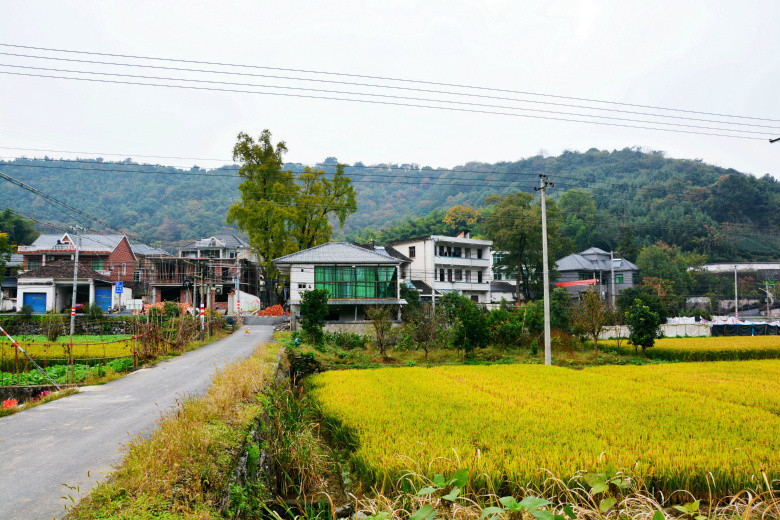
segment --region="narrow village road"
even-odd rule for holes
[[[73,505],[69,497],[77,501],[110,473],[113,465],[121,461],[121,446],[137,435],[152,432],[160,415],[171,409],[182,396],[202,393],[209,386],[216,369],[229,361],[249,356],[256,345],[271,339],[274,326],[249,326],[251,334],[237,333],[199,349],[136,372],[109,384],[84,388],[78,394],[0,419],[0,520],[39,520],[63,517],[66,513],[65,505]]]

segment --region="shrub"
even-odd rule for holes
[[[65,320],[61,315],[53,314],[46,314],[42,319],[42,324],[44,333],[49,341],[55,342],[63,332]]]
[[[94,302],[87,307],[86,312],[87,316],[92,319],[101,319],[103,316],[103,310],[98,304]]]
[[[367,343],[372,339],[368,336],[362,335],[355,333],[339,332],[335,332],[331,334],[325,334],[325,341],[345,350],[363,349]]]
[[[23,305],[20,310],[19,313],[24,319],[28,319],[31,318],[33,311],[33,307],[29,305]]]
[[[306,290],[303,294],[300,310],[300,320],[303,331],[313,342],[315,346],[322,341],[322,329],[329,311],[327,303],[329,296],[329,291],[325,289]]]

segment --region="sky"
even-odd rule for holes
[[[409,163],[444,168],[471,162],[511,161],[539,154],[556,155],[565,150],[642,148],[663,151],[670,157],[697,159],[761,176],[767,173],[780,179],[780,142],[771,145],[767,138],[780,135],[779,1],[622,1],[536,2],[514,1],[336,2],[60,1],[0,2],[0,44],[269,67],[223,67],[1,47],[0,72],[64,75],[39,68],[96,71],[103,75],[68,74],[111,81],[110,73],[186,78],[191,81],[119,79],[217,88],[363,99],[357,102],[263,94],[157,87],[0,74],[0,156],[90,157],[57,151],[95,152],[104,158],[211,168],[229,160],[239,131],[256,136],[265,128],[288,145],[287,161],[313,164],[332,156],[347,164]],[[660,119],[634,112],[659,113],[636,105],[673,108],[692,112],[663,111],[678,131],[734,134],[733,129],[756,131],[748,139],[593,124],[597,121],[638,126],[658,126],[635,121]],[[246,76],[92,64],[16,56],[7,53],[237,72],[258,74]],[[346,74],[484,87],[479,89],[360,78]],[[268,75],[385,85],[374,87],[274,78]],[[286,89],[279,86],[364,93],[348,95]],[[210,80],[270,85],[266,88],[204,83]],[[274,71],[268,68],[323,71],[343,75]],[[375,94],[423,98],[422,102],[380,97]],[[736,119],[691,112],[744,116]],[[436,109],[376,102],[446,107]],[[446,90],[460,95],[425,92],[421,90]],[[549,117],[586,120],[579,122],[544,119]],[[443,104],[442,98],[471,104]],[[461,111],[465,108],[502,114]]]

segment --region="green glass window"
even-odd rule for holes
[[[315,268],[315,289],[328,289],[331,298],[346,299],[357,299],[392,298],[396,297],[396,287],[397,273],[395,267],[377,266],[336,266],[332,267],[319,266]]]
[[[94,258],[91,263],[93,265],[91,266],[93,270],[104,270],[104,260],[100,258]]]
[[[622,274],[615,274],[615,283],[618,284],[623,284],[624,282],[624,274],[620,273]]]

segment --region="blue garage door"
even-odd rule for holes
[[[28,305],[33,308],[33,312],[38,313],[46,313],[46,293],[24,293],[23,298],[23,305]]]
[[[95,287],[95,301],[98,305],[103,311],[108,311],[111,306],[112,298],[111,287]]]

